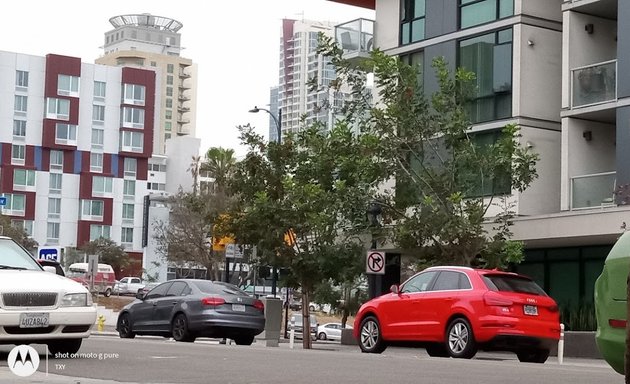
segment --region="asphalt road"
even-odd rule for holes
[[[7,367],[7,357],[12,346],[0,346],[0,383],[91,384],[112,383],[193,383],[252,384],[267,383],[282,384],[311,383],[324,384],[335,383],[362,384],[366,383],[489,384],[529,384],[560,383],[583,384],[605,383],[610,384],[623,383],[623,378],[600,360],[569,359],[561,366],[552,358],[545,364],[520,364],[513,355],[480,353],[474,360],[431,358],[421,349],[390,348],[380,355],[361,354],[356,347],[317,342],[314,350],[302,350],[298,344],[291,350],[286,342],[277,347],[265,347],[261,341],[251,346],[219,345],[216,340],[198,341],[194,343],[179,343],[161,338],[138,337],[132,340],[123,340],[109,336],[93,336],[85,341],[78,358],[41,360],[39,371],[25,380],[13,375]],[[35,346],[37,350],[44,350],[44,346]]]

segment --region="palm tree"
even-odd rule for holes
[[[199,156],[192,156],[192,160],[187,171],[191,172],[193,179],[193,195],[197,195],[197,192],[199,175],[201,167],[201,157]]]
[[[220,147],[211,147],[206,153],[203,161],[200,166],[201,171],[214,180],[212,188],[214,193],[224,192],[228,180],[236,162],[233,149],[227,149]]]

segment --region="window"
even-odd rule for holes
[[[57,243],[59,239],[60,229],[60,223],[48,223],[47,226],[47,241],[50,243]]]
[[[13,178],[13,185],[14,189],[20,189],[22,190],[26,187],[35,187],[35,170],[18,169],[14,169]]]
[[[6,204],[3,208],[3,213],[16,216],[24,216],[25,212],[25,199],[26,201],[25,195],[19,194],[3,194],[6,198]]]
[[[16,137],[25,137],[26,135],[26,121],[24,120],[13,120],[13,136]]]
[[[135,181],[129,180],[124,180],[123,189],[123,195],[128,196],[135,196]]]
[[[150,61],[150,66],[155,67],[157,66],[157,62],[155,61]],[[132,35],[135,34],[136,31],[132,31]],[[131,36],[134,37],[135,39],[135,36]]]
[[[24,88],[28,88],[29,73],[25,71],[17,70],[16,73],[16,87]]]
[[[468,174],[462,172],[458,173],[457,177],[462,189],[467,197],[507,195],[511,193],[511,170],[509,164],[503,168],[498,166],[494,171],[492,177],[481,171]],[[493,150],[493,145],[500,139],[502,134],[500,130],[493,130],[489,131],[479,132],[470,135],[470,139],[475,146],[475,151],[481,154]]]
[[[92,192],[93,196],[101,196],[107,194],[111,194],[113,190],[113,181],[111,177],[93,176],[92,185]]]
[[[167,64],[167,73],[171,74],[174,73],[174,64]]]
[[[105,106],[101,105],[93,105],[93,113],[92,117],[93,123],[103,123],[105,118]]]
[[[165,131],[170,132],[172,129],[172,122],[165,122]]]
[[[51,170],[55,169],[59,170],[63,169],[63,151],[57,150],[51,150],[50,153],[50,168]]]
[[[103,170],[103,153],[96,153],[92,152],[90,155],[90,171],[92,172],[101,173]]]
[[[23,229],[26,233],[28,236],[32,236],[33,232],[33,221],[31,220],[11,220],[11,224],[14,228]]]
[[[68,124],[56,124],[56,130],[55,143],[65,145],[75,145],[76,147],[77,141],[77,126]]]
[[[167,120],[171,120],[172,118],[172,110],[166,110],[165,113],[165,119]]]
[[[70,103],[68,99],[47,98],[47,105],[46,118],[62,120],[69,120],[69,111]]]
[[[19,112],[26,113],[27,111],[27,96],[19,95],[15,95],[15,101],[14,110],[15,112]]]
[[[166,165],[164,164],[149,164],[149,170],[157,172],[166,172]]]
[[[49,198],[48,201],[48,217],[51,218],[58,218],[60,217],[61,207],[61,198]]]
[[[167,75],[167,85],[173,85],[173,76],[169,75]]]
[[[24,145],[14,145],[16,144],[12,145],[12,157],[11,164],[16,165],[24,165],[25,163],[25,156],[26,146]]]
[[[165,191],[165,184],[163,183],[155,183],[148,182],[147,184],[147,188],[148,190],[159,191]]]
[[[452,271],[442,271],[439,275],[432,290],[434,291],[447,290],[471,289],[470,283],[467,277],[463,273]]]
[[[124,98],[123,102],[126,104],[145,105],[145,86],[141,85],[133,84],[124,84]]]
[[[166,95],[172,97],[173,95],[173,88],[171,87],[167,87],[166,91]]]
[[[94,83],[94,97],[104,99],[106,95],[106,82],[96,81]]]
[[[124,176],[127,177],[131,177],[135,178],[136,177],[137,169],[137,160],[134,158],[125,158],[124,161]]]
[[[81,200],[82,206],[81,212],[82,212],[82,220],[97,220],[99,221],[103,219],[104,204],[103,201],[97,200]]]
[[[125,220],[133,220],[134,218],[134,204],[131,204],[123,203],[122,208],[122,219]]]
[[[144,128],[144,110],[139,108],[123,107],[123,127],[138,128]]]
[[[67,75],[59,74],[58,77],[58,83],[57,94],[64,96],[70,96],[79,97],[79,77]]]
[[[111,230],[111,226],[103,225],[91,224],[90,227],[90,241],[92,241],[96,240],[100,238],[104,238],[108,239],[110,238]]]
[[[133,228],[125,227],[123,227],[121,233],[121,243],[133,243]]]
[[[438,272],[434,271],[427,271],[414,276],[404,283],[403,287],[401,288],[401,292],[405,293],[422,292],[429,290],[431,283],[434,279]]]
[[[401,18],[400,41],[401,45],[405,45],[411,43],[423,40],[425,37],[425,18],[426,14],[425,9],[425,0],[403,0],[401,8]]]
[[[476,74],[474,95],[468,105],[469,117],[473,123],[477,123],[511,117],[512,110],[512,29],[508,29],[465,40],[459,41],[459,65]]]
[[[92,128],[91,143],[94,146],[98,147],[102,147],[104,142],[104,130],[101,128]]]
[[[173,106],[173,99],[169,98],[167,98],[166,101],[166,108],[172,108]]]
[[[490,22],[496,20],[511,16],[514,14],[514,0],[460,0],[460,28],[462,29]]]
[[[49,193],[53,194],[54,193],[61,193],[62,185],[62,173],[49,173]]]
[[[139,132],[121,131],[121,150],[129,152],[143,152],[143,145],[144,137],[143,133]]]
[[[417,68],[417,85],[419,89],[422,89],[424,82],[423,78],[424,64],[424,54],[423,50],[418,52],[415,52],[407,55],[401,56],[401,61],[406,63]]]

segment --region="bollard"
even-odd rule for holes
[[[564,344],[564,332],[565,326],[561,322],[560,327],[560,338],[558,344],[558,362],[559,364],[563,364]]]
[[[105,321],[105,317],[103,315],[99,315],[97,322],[97,329],[100,333],[101,332],[104,330]]]
[[[295,330],[295,322],[292,318],[291,323],[291,327],[289,339],[289,345],[290,349],[292,349],[294,348]]]

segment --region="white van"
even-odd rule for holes
[[[97,288],[99,293],[103,293],[104,296],[109,297],[113,291],[116,280],[114,271],[111,265],[99,263],[97,273],[94,279],[95,288]],[[88,274],[89,264],[87,263],[75,263],[70,265],[66,274],[70,278],[81,283],[87,287],[90,283]]]

